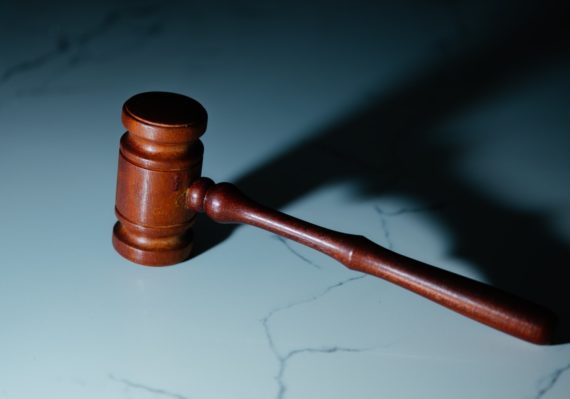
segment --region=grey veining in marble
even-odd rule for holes
[[[278,387],[277,398],[281,399],[285,397],[287,386],[284,380],[286,369],[291,359],[299,355],[324,354],[333,354],[339,352],[358,353],[367,350],[362,348],[352,348],[333,346],[315,347],[317,348],[310,347],[291,349],[285,352],[278,349],[273,337],[271,327],[271,319],[277,314],[297,306],[309,303],[317,300],[331,291],[351,282],[366,277],[362,275],[360,276],[352,277],[339,282],[327,287],[321,292],[308,298],[305,298],[278,308],[273,309],[261,320],[265,333],[269,347],[278,362],[278,370],[275,377]]]
[[[128,393],[130,389],[131,390],[141,390],[160,397],[168,397],[178,399],[187,399],[189,397],[174,393],[158,388],[151,387],[114,376],[112,373],[108,376],[111,380],[124,385]]]

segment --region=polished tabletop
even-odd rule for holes
[[[23,2],[0,6],[0,399],[220,398],[567,398],[570,391],[569,269],[570,265],[570,56],[563,11],[537,3],[490,4],[443,2],[122,2]],[[325,227],[364,236],[399,253],[494,285],[548,306],[559,314],[560,326],[554,345],[535,346],[486,327],[381,280],[353,272],[320,253],[255,228],[219,226],[201,217],[195,228],[195,257],[179,265],[162,268],[140,267],[118,256],[111,243],[122,104],[134,94],[151,90],[169,91],[195,97],[208,111],[203,174],[217,181],[231,181],[256,200]]]

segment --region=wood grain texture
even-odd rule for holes
[[[207,115],[203,107],[194,100],[178,94],[158,92],[149,92],[136,95],[127,101],[123,107],[122,120],[128,131],[121,137],[118,171],[115,212],[118,220],[113,230],[113,245],[120,254],[135,263],[152,266],[163,266],[181,262],[190,256],[193,241],[192,228],[196,213],[185,206],[185,193],[190,184],[200,176],[203,152],[203,146],[199,139],[206,129]]]
[[[263,206],[246,197],[234,186],[228,183],[215,184],[212,180],[201,177],[190,186],[187,196],[187,206],[196,212],[203,212],[216,222],[225,223],[244,223],[261,228],[311,247],[332,257],[351,269],[379,277],[398,285],[472,319],[516,337],[537,344],[546,344],[550,342],[556,322],[556,316],[548,309],[485,284],[409,258],[382,247],[361,236],[342,233],[317,226]]]

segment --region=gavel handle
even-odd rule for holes
[[[393,252],[376,244],[362,236],[347,234],[320,227],[263,206],[246,197],[234,186],[228,183],[216,184],[208,178],[201,178],[191,185],[187,193],[187,206],[197,212],[204,212],[213,220],[220,223],[243,223],[258,227],[311,247],[332,257],[351,269],[384,279],[418,294],[465,316],[516,337],[537,344],[549,344],[556,322],[556,316],[548,309],[488,285],[418,261]]]

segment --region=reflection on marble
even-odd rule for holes
[[[0,280],[0,398],[309,398],[437,397],[442,398],[566,398],[570,389],[570,345],[567,279],[570,254],[570,166],[568,44],[562,10],[536,2],[504,4],[400,2],[156,2],[60,2],[5,5],[0,13],[0,118],[2,122],[0,152],[0,236],[3,276]],[[364,236],[406,255],[511,290],[556,308],[562,315],[561,344],[542,347],[527,344],[463,318],[385,282],[347,270],[325,256],[274,235],[246,227],[226,230],[212,226],[196,233],[215,245],[183,265],[161,269],[137,267],[120,258],[110,246],[121,104],[132,94],[148,90],[168,90],[192,95],[210,111],[203,172],[218,181],[235,181],[252,197],[319,225]]]

